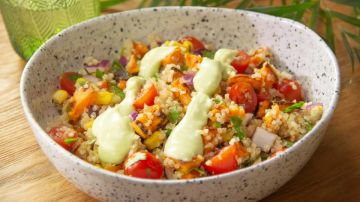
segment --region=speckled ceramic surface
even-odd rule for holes
[[[335,57],[324,41],[304,25],[285,19],[249,12],[213,8],[170,7],[166,8],[153,8],[126,12],[100,17],[70,28],[54,37],[43,46],[31,59],[26,66],[21,81],[21,98],[26,116],[43,151],[59,171],[65,177],[83,191],[98,199],[107,201],[254,201],[263,198],[276,190],[295,175],[304,165],[314,152],[323,136],[336,105],[339,91],[339,71]],[[226,174],[191,180],[177,180],[159,181],[138,179],[120,175],[99,169],[79,159],[63,149],[48,137],[44,131],[46,125],[59,115],[51,102],[51,94],[56,89],[59,75],[63,72],[75,67],[81,67],[83,59],[87,56],[92,56],[103,59],[115,59],[124,40],[128,38],[139,40],[145,39],[147,35],[155,32],[163,39],[173,39],[186,35],[193,35],[218,47],[238,48],[247,50],[261,46],[267,46],[271,48],[274,54],[274,62],[279,68],[291,70],[302,81],[307,95],[311,101],[324,103],[324,113],[322,119],[311,132],[284,153],[279,155],[272,159],[250,167]]]

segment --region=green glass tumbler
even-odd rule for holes
[[[23,59],[28,60],[37,49],[40,46],[48,39],[65,28],[80,22],[99,15],[100,13],[100,7],[99,0],[0,0],[0,7],[4,22],[12,45],[15,50]]]

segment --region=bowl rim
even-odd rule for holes
[[[322,38],[311,29],[300,23],[293,20],[269,15],[251,11],[230,9],[228,8],[217,8],[185,6],[163,6],[165,7],[145,8],[137,9],[120,12],[96,17],[69,27],[53,36],[40,47],[34,54],[27,63],[22,73],[20,83],[20,94],[21,102],[26,118],[34,133],[36,138],[41,138],[50,145],[55,147],[58,153],[82,167],[91,171],[108,177],[112,177],[134,183],[153,184],[162,185],[197,184],[210,181],[214,181],[220,178],[230,178],[234,176],[242,174],[257,168],[272,164],[287,154],[292,152],[300,146],[306,140],[315,135],[316,135],[320,128],[325,127],[331,118],[337,105],[340,92],[340,72],[337,60],[331,48],[326,44]],[[58,36],[76,29],[77,28],[87,26],[91,26],[94,24],[99,23],[107,18],[131,15],[139,13],[146,15],[149,13],[153,13],[156,11],[160,12],[163,10],[181,10],[185,12],[187,10],[207,10],[211,12],[221,11],[227,14],[236,13],[240,13],[250,17],[262,18],[260,19],[271,21],[279,20],[283,23],[289,24],[305,32],[307,32],[319,42],[319,46],[322,46],[330,57],[332,63],[335,67],[336,89],[335,89],[330,101],[329,108],[324,111],[325,112],[319,122],[317,122],[313,129],[306,134],[291,147],[284,152],[272,158],[254,165],[253,165],[230,172],[217,175],[191,179],[148,179],[138,178],[116,173],[99,168],[81,159],[80,158],[64,149],[52,140],[37,122],[32,114],[25,95],[25,84],[28,77],[29,70],[38,56],[42,54],[41,49],[45,48],[50,45],[60,37]]]

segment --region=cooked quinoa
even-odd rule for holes
[[[309,131],[322,116],[323,108],[321,104],[306,101],[301,85],[295,75],[279,70],[271,62],[271,53],[268,48],[262,47],[249,51],[225,49],[213,50],[195,37],[185,37],[181,39],[161,42],[158,37],[151,36],[148,45],[138,41],[127,41],[121,50],[119,58],[111,61],[102,58],[86,57],[82,66],[78,72],[65,72],[60,79],[60,86],[53,96],[53,102],[60,112],[59,118],[62,122],[49,125],[49,135],[64,148],[86,161],[100,168],[119,173],[136,177],[160,179],[187,179],[219,174],[250,166],[271,158],[289,148]],[[150,76],[140,71],[147,71],[145,61],[153,62],[144,58],[161,50],[169,51],[159,59],[159,64],[152,64],[157,71]],[[130,89],[132,84],[128,82],[132,78],[136,78],[142,83],[137,90]],[[184,147],[175,149],[182,141],[199,136],[200,142],[193,141],[185,142]],[[116,128],[117,123],[112,121],[120,119],[129,128],[122,130]],[[195,103],[201,93],[206,102],[197,106]],[[104,127],[104,135],[100,130],[93,127]],[[189,134],[179,134],[179,131],[190,131]],[[206,82],[215,80],[204,85],[198,81]],[[195,78],[203,75],[210,78]],[[197,116],[204,121],[198,123]],[[121,109],[125,104],[128,108]],[[136,96],[131,98],[131,92]],[[110,117],[107,122],[105,116]],[[222,68],[220,70],[209,68]]]

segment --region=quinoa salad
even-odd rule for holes
[[[223,48],[215,49],[193,36],[186,36],[179,39],[163,41],[154,36],[149,36],[148,43],[128,40],[119,51],[119,56],[114,60],[90,57],[85,58],[82,66],[76,68],[77,72],[64,72],[59,79],[59,88],[54,93],[51,99],[60,112],[58,120],[50,124],[47,130],[50,137],[65,149],[82,159],[100,168],[117,173],[140,178],[161,179],[188,179],[220,174],[247,167],[274,157],[289,148],[309,131],[322,116],[323,104],[307,101],[300,82],[296,80],[296,76],[276,68],[271,62],[271,51],[264,46],[248,51]]]

